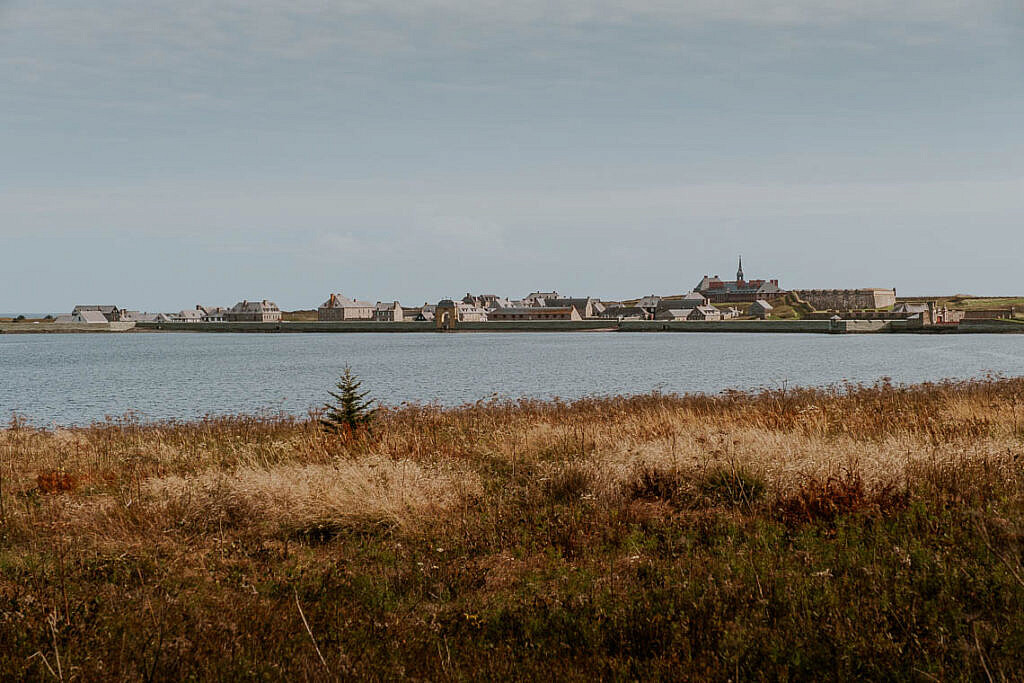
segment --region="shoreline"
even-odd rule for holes
[[[463,322],[454,330],[438,330],[433,322],[386,322],[364,321],[332,322],[304,321],[208,323],[0,323],[0,334],[65,334],[144,333],[168,332],[175,333],[408,333],[477,332],[665,332],[688,333],[771,333],[844,334],[1024,334],[1024,323],[1007,320],[966,320],[955,326],[913,327],[905,320],[745,320],[703,321],[583,320],[579,321],[515,321]]]

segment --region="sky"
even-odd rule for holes
[[[689,291],[705,273],[732,277],[741,253],[747,277],[777,278],[788,288],[896,287],[899,294],[1024,294],[1024,5],[1010,0],[777,0],[500,1],[496,0],[200,0],[0,1],[0,311],[67,312],[77,303],[102,303],[155,312],[268,297],[286,309],[315,308],[329,293],[415,305],[473,291],[520,297],[537,289],[610,299]]]

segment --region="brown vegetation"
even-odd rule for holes
[[[701,678],[1013,678],[1024,663],[1024,567],[1024,379],[979,382],[789,390],[698,396],[650,395],[561,401],[484,402],[452,409],[410,404],[381,411],[371,430],[343,440],[323,433],[315,419],[241,416],[147,425],[128,418],[77,429],[39,430],[16,420],[0,433],[0,678],[313,678],[642,677]]]

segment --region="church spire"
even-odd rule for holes
[[[744,281],[744,275],[742,267],[742,257],[740,254],[739,259],[739,264],[737,274],[737,281]]]

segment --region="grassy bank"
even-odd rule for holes
[[[233,417],[178,424],[109,423],[81,429],[42,431],[15,423],[0,433],[0,678],[283,678],[558,679],[627,678],[1000,680],[1018,678],[1024,664],[1024,473],[1024,379],[899,388],[882,385],[837,393],[807,390],[702,397],[648,396],[548,403],[480,404],[456,409],[410,406],[384,411],[370,437],[346,441],[323,436],[309,420]]]

